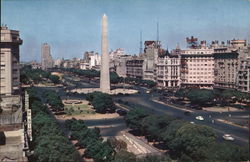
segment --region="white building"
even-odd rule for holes
[[[215,48],[206,46],[206,42],[202,41],[200,45],[190,47],[187,49],[182,51],[181,54],[181,85],[184,87],[195,87],[212,89],[213,88],[214,80],[214,59],[213,57],[214,49]]]
[[[180,49],[175,49],[177,50],[174,50],[170,53],[167,51],[165,55],[158,57],[156,67],[156,77],[157,85],[164,88],[171,89],[178,89],[180,86],[180,59],[181,61],[180,53]]]
[[[47,70],[48,68],[52,68],[53,66],[53,59],[52,59],[50,47],[48,43],[44,43],[42,46],[41,51],[41,62],[42,68],[43,70]]]
[[[19,52],[19,47],[22,43],[22,41],[19,36],[19,31],[14,30],[10,30],[5,26],[1,26],[1,41],[0,52],[1,50],[0,59],[0,87],[0,95],[11,95],[19,92],[20,84],[19,86],[20,81],[19,62],[19,57],[20,59]]]
[[[90,51],[92,52],[85,52],[84,54],[83,61],[81,61],[80,65],[80,69],[99,69],[99,68],[101,64],[101,57],[98,53],[94,53],[94,51]]]

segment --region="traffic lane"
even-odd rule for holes
[[[123,117],[117,117],[119,118],[103,119],[86,119],[88,120],[83,119],[83,120],[88,127],[91,128],[98,127],[100,129],[100,133],[102,137],[110,137],[118,135],[120,131],[127,129],[127,127]]]
[[[123,118],[125,117],[119,116],[121,117],[114,118],[98,119],[82,119],[85,123],[85,124],[89,126],[102,125],[109,125],[116,124],[125,123]]]
[[[212,123],[212,118],[209,122],[206,117],[205,121],[199,121],[195,119],[195,116],[199,114],[195,113],[191,116],[188,116],[184,115],[184,111],[182,110],[175,109],[168,106],[156,103],[148,99],[146,101],[146,99],[142,97],[138,98],[138,96],[134,95],[132,96],[127,96],[121,97],[119,98],[125,100],[123,101],[127,101],[131,104],[124,106],[140,107],[144,108],[153,112],[157,114],[161,114],[164,113],[168,115],[174,116],[178,118],[181,118],[185,120],[190,122],[194,122],[198,124],[206,125],[211,127],[218,132],[219,132],[219,136],[223,135],[224,133],[231,134],[238,140],[239,140],[238,144],[244,144],[248,142],[249,133],[247,130],[236,127],[226,124],[219,122]]]

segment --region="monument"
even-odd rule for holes
[[[113,95],[120,94],[118,93],[127,94],[133,94],[138,92],[137,90],[131,89],[118,88],[111,90],[110,89],[110,80],[109,61],[108,44],[108,40],[107,36],[108,34],[107,27],[108,25],[107,20],[107,16],[104,14],[102,18],[102,31],[101,50],[101,67],[100,84],[100,88],[77,88],[69,91],[71,92],[84,93],[84,94],[91,93],[97,91],[101,91],[101,92]]]
[[[101,71],[100,82],[100,86],[101,92],[106,93],[110,93],[110,82],[109,65],[109,59],[108,48],[108,44],[107,33],[108,35],[107,27],[108,25],[107,20],[107,16],[104,14],[102,18],[102,32],[101,49],[102,54],[101,57]]]

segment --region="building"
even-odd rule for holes
[[[59,58],[55,60],[54,61],[53,66],[57,68],[60,68],[62,66],[63,60]]]
[[[157,60],[156,67],[156,81],[158,86],[169,89],[178,89],[180,86],[180,61],[181,59],[180,54],[180,50],[178,46],[177,49],[173,50],[170,54],[167,49],[164,55],[160,55]]]
[[[249,56],[246,60],[242,60],[242,61],[239,68],[238,72],[237,85],[236,84],[237,90],[238,90],[242,92],[250,93],[250,58]]]
[[[44,43],[42,46],[41,51],[41,61],[42,69],[45,70],[46,70],[53,67],[53,59],[52,59],[50,47],[48,43]]]
[[[143,63],[143,79],[146,80],[150,80],[155,81],[155,74],[156,64],[160,49],[160,42],[158,41],[145,41],[144,46],[145,46],[144,50],[144,54],[142,54],[144,60]]]
[[[182,51],[181,54],[181,86],[184,87],[192,87],[203,88],[212,89],[214,84],[214,60],[213,56],[214,48],[206,45],[206,41],[201,41],[200,45],[197,38],[191,37],[192,38],[187,38],[188,49]]]
[[[214,86],[215,88],[228,89],[233,89],[237,88],[237,77],[238,78],[240,79],[238,83],[240,84],[243,83],[240,78],[239,78],[238,74],[238,70],[239,70],[242,63],[242,68],[241,70],[244,70],[246,66],[243,66],[247,64],[246,63],[245,61],[247,58],[246,54],[248,53],[246,45],[246,40],[234,40],[230,41],[227,41],[227,46],[221,46],[214,49],[214,55],[213,53],[214,59],[214,71],[215,77]],[[244,73],[240,73],[239,75],[241,75]]]
[[[19,36],[19,31],[13,30],[9,30],[6,26],[2,26],[1,29],[1,44],[0,49],[1,47],[0,68],[1,68],[0,77],[1,82],[0,85],[0,95],[9,95],[18,94],[20,89],[20,84],[19,86],[20,81],[19,62],[19,57],[20,59],[19,52],[19,47],[22,43],[22,41]]]
[[[27,149],[27,142],[24,137],[25,135],[25,131],[23,123],[22,99],[20,94],[20,83],[19,78],[20,74],[19,69],[19,46],[23,43],[19,36],[19,31],[13,30],[8,29],[7,26],[1,26],[1,34],[0,51],[1,55],[0,60],[0,66],[1,70],[0,77],[1,81],[0,94],[0,152],[0,161],[27,161],[27,158],[25,156],[25,151],[23,151]]]
[[[124,49],[120,48],[119,48],[114,51],[112,50],[109,54],[110,59],[113,60],[114,58],[118,58],[124,55],[125,55]]]
[[[136,78],[142,79],[143,77],[143,62],[144,62],[143,58],[139,57],[134,57],[131,59],[126,61],[126,72],[127,70],[126,75],[127,77]]]
[[[84,55],[83,59],[80,64],[80,68],[83,69],[95,69],[99,70],[100,69],[101,61],[101,56],[97,53],[96,53],[93,51],[88,52],[88,51],[84,53]]]
[[[115,51],[111,51],[109,54],[110,58],[110,70],[117,73],[120,77],[126,77],[127,70],[126,65],[127,60],[131,59],[133,57],[130,55],[125,54],[124,49],[120,48],[116,49]]]

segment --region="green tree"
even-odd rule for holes
[[[54,75],[50,75],[49,78],[54,84],[58,84],[60,81],[60,80],[59,76]]]
[[[120,82],[121,80],[121,79],[116,72],[110,72],[110,81],[112,84],[116,84]]]
[[[131,162],[136,161],[136,156],[132,153],[126,151],[126,150],[122,150],[120,151],[115,154],[113,162]]]
[[[148,137],[154,139],[161,139],[161,134],[164,129],[165,128],[166,128],[173,119],[174,118],[166,116],[160,115],[150,115],[146,117],[142,120],[142,126],[141,128],[144,133],[148,134]]]
[[[127,149],[127,145],[126,142],[125,142],[121,140],[117,140],[116,138],[112,137],[113,138],[108,138],[107,140],[107,144],[116,152],[120,152],[122,150],[126,150]]]
[[[112,159],[113,151],[111,147],[106,143],[102,143],[101,141],[96,140],[95,142],[90,145],[88,145],[87,150],[86,148],[85,154],[87,157],[91,157],[96,161],[111,161]]]
[[[214,98],[215,97],[213,92],[212,90],[202,89],[192,89],[188,92],[187,96],[189,100],[193,103],[201,105],[203,105],[209,102],[212,102]]]
[[[96,111],[97,112],[99,113],[114,112],[116,108],[115,107],[114,103],[110,95],[103,93],[96,93],[98,94],[94,95],[92,103],[93,106]]]
[[[203,126],[191,124],[185,124],[185,125],[181,127],[177,130],[175,138],[168,147],[170,148],[172,153],[174,152],[177,156],[179,156],[184,153],[189,156],[194,160],[199,161],[206,159],[206,153],[208,149],[208,148],[211,144],[215,143],[216,135],[212,129],[206,126]]]
[[[141,158],[136,161],[140,162],[171,162],[172,161],[171,158],[165,155],[148,155],[148,156]]]
[[[175,96],[182,100],[184,100],[185,96],[186,98],[189,90],[187,89],[179,89],[175,94]]]
[[[218,143],[210,146],[208,151],[207,152],[208,161],[248,161],[250,157],[249,156],[249,147],[247,146],[240,146],[229,143]]]
[[[142,126],[142,122],[145,117],[149,116],[149,113],[144,110],[140,108],[135,108],[131,110],[130,110],[126,116],[125,115],[125,120],[127,124],[131,129],[140,130]]]
[[[166,145],[171,145],[171,142],[174,141],[175,137],[176,137],[176,133],[178,130],[180,128],[186,124],[188,123],[183,120],[174,120],[168,125],[167,129],[164,130],[164,132],[162,132],[161,136]]]
[[[43,136],[40,140],[36,147],[35,146],[34,153],[35,159],[40,162],[59,162],[57,161],[64,162],[72,162],[76,161],[77,154],[76,151],[66,138],[63,136]]]

